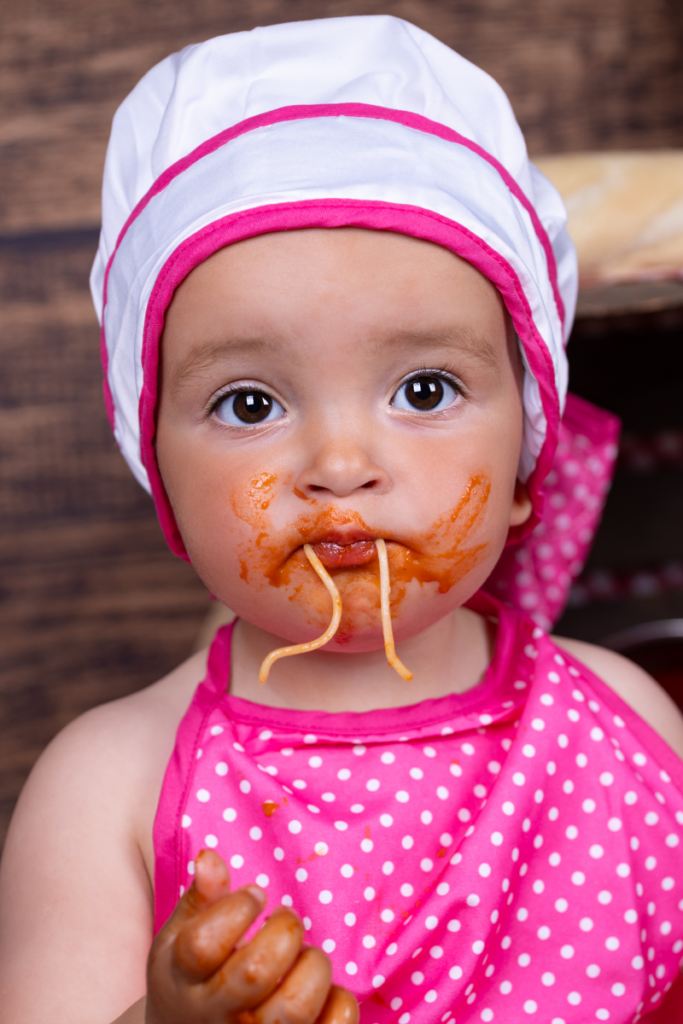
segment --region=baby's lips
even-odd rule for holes
[[[377,555],[374,539],[354,540],[346,543],[332,540],[324,540],[312,545],[314,552],[325,567],[330,568],[364,565],[376,559]]]

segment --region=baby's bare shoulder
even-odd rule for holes
[[[650,675],[637,665],[613,651],[574,639],[553,637],[554,642],[579,660],[607,684],[642,718],[658,733],[679,756],[683,759],[683,715],[669,695]]]

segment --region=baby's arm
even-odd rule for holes
[[[610,687],[667,742],[670,747],[683,759],[683,715],[674,702],[660,685],[640,667],[615,652],[573,639],[553,637],[554,641],[589,668]]]

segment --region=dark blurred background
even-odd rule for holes
[[[411,20],[486,69],[507,90],[533,155],[582,150],[648,149],[683,146],[683,6],[679,0],[407,0],[396,2],[301,0],[98,0],[27,0],[2,6],[0,29],[0,844],[20,786],[39,752],[60,727],[90,706],[136,690],[168,671],[190,653],[210,603],[207,593],[190,568],[167,552],[150,501],[135,483],[112,441],[102,402],[97,326],[86,283],[97,240],[100,182],[110,121],[117,106],[146,70],[173,50],[218,34],[281,21],[350,14],[389,13]],[[627,445],[592,556],[559,630],[594,641],[635,622],[683,615],[683,508],[683,449],[676,455],[683,428],[683,314],[680,308],[601,315],[599,305],[587,303],[570,342],[573,390],[623,416]]]

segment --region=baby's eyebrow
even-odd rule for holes
[[[259,336],[224,340],[219,341],[211,346],[191,349],[173,372],[172,379],[174,387],[182,387],[198,379],[217,362],[225,358],[233,359],[240,356],[246,356],[271,352],[279,346],[277,340]]]
[[[403,348],[411,350],[428,347],[455,350],[465,355],[473,357],[491,367],[496,368],[500,366],[501,348],[494,339],[467,326],[457,328],[449,327],[425,330],[404,330],[393,333],[374,342],[380,348]]]

